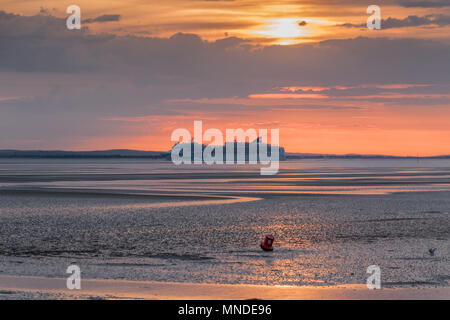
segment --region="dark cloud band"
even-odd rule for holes
[[[120,20],[121,18],[121,16],[117,14],[105,14],[92,19],[87,19],[82,21],[85,23],[95,23],[112,22],[116,22]]]

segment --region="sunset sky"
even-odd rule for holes
[[[120,0],[80,0],[72,1],[0,0],[0,149],[85,150],[123,148],[147,150],[167,150],[171,147],[170,134],[176,128],[192,129],[194,120],[203,120],[204,128],[280,129],[280,143],[288,152],[345,154],[350,153],[424,156],[450,153],[450,0],[391,0],[366,2],[358,0],[282,0],[278,1],[234,0]],[[77,4],[82,11],[82,30],[66,30],[66,7]],[[372,4],[381,6],[382,30],[368,30],[366,7]]]

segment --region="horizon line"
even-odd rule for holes
[[[320,156],[324,157],[328,156],[347,157],[351,156],[358,157],[379,157],[402,158],[431,158],[450,157],[450,153],[448,154],[427,155],[423,156],[417,155],[403,155],[381,154],[374,154],[352,153],[325,153],[303,152],[291,152],[285,151],[285,155],[293,157],[310,156]],[[29,152],[42,152],[49,153],[53,152],[64,153],[81,153],[116,152],[124,151],[131,152],[136,152],[162,154],[160,155],[170,153],[170,150],[165,151],[155,150],[143,150],[135,149],[119,148],[114,149],[90,150],[75,150],[53,149],[47,149],[49,150],[41,149],[0,149],[0,157],[2,157],[1,153],[10,152],[18,152],[22,153]],[[121,156],[118,153],[117,156]]]

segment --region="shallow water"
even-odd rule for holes
[[[140,160],[0,160],[0,273],[64,277],[67,266],[74,262],[81,267],[83,277],[143,280],[284,285],[310,285],[366,283],[368,265],[380,265],[383,285],[409,286],[416,285],[449,285],[450,273],[449,255],[450,251],[450,162],[446,160],[363,160],[291,161],[283,162],[280,173],[272,177],[260,177],[258,167],[236,166],[209,167],[201,166],[176,167],[168,162]],[[275,236],[275,252],[266,253],[261,251],[257,245],[268,232]],[[427,252],[429,248],[437,248],[434,257]]]

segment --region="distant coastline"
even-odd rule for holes
[[[114,149],[112,150],[86,151],[73,151],[51,150],[0,150],[0,158],[76,158],[136,158],[159,159],[170,159],[170,151],[148,151],[121,149]],[[329,154],[298,153],[286,153],[286,160],[299,159],[450,159],[450,155],[428,156],[421,157],[419,156],[403,156],[381,155],[346,154],[343,155]]]
[[[87,151],[69,151],[53,150],[49,151],[43,150],[0,150],[0,158],[139,158],[160,159],[164,159],[170,156],[169,152],[157,151],[146,151],[122,149],[115,149],[111,150]]]
[[[375,155],[353,154],[346,154],[342,155],[330,154],[308,154],[290,153],[286,153],[287,160],[292,159],[450,159],[450,155],[426,156],[404,156],[382,155]]]

